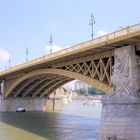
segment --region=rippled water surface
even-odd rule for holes
[[[69,104],[69,105],[65,106],[61,112],[57,113],[35,112],[15,113],[17,112],[5,113],[0,113],[0,140],[96,140],[98,135],[99,127],[100,115],[101,109],[101,105],[83,105],[83,101],[74,101]]]

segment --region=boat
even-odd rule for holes
[[[23,107],[17,107],[16,112],[25,112],[27,110]]]
[[[93,105],[100,104],[102,102],[99,100],[89,100],[86,102],[82,104],[85,105]]]

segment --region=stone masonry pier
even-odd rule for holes
[[[28,111],[35,111],[33,110],[39,111],[43,110],[44,106],[46,105],[47,99],[45,98],[26,98],[28,97],[24,98],[20,98],[16,97],[18,98],[10,98],[4,99],[0,99],[0,111],[2,112],[13,111],[17,111],[15,110],[19,107],[23,107]]]
[[[113,67],[113,74],[111,78],[113,85],[113,90],[111,94],[107,95],[102,98],[102,102],[103,106],[102,110],[101,123],[99,140],[140,140],[140,98],[139,94],[140,90],[140,69],[136,60],[138,56],[135,55],[135,47],[130,45],[125,47],[119,48],[115,50],[115,56],[114,54],[115,59],[115,63]]]

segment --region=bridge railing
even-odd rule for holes
[[[32,60],[22,64],[12,67],[11,68],[4,71],[0,72],[0,76],[11,72],[17,70],[24,69],[24,68],[32,66],[40,63],[41,61],[42,63],[46,61],[46,62],[51,60],[53,59],[57,59],[57,57],[59,57],[65,54],[75,52],[79,50],[80,49],[88,47],[86,46],[90,46],[94,47],[94,45],[104,42],[109,42],[107,41],[113,40],[119,37],[127,35],[135,32],[140,31],[140,23],[132,26],[129,26],[125,28],[118,31],[116,31],[112,33],[108,34],[104,36],[99,37],[95,39],[91,40],[75,45],[72,46],[68,48],[66,48],[57,52],[55,52],[51,54],[45,55],[36,59]]]

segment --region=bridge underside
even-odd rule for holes
[[[22,81],[17,84],[16,85],[16,86],[11,89],[9,94],[8,97],[37,97],[48,96],[50,94],[59,87],[73,80],[74,79],[63,76],[52,74],[38,74],[40,75],[35,75],[26,79]]]
[[[17,75],[12,76],[9,78],[5,79],[3,96],[6,98],[9,97],[40,97],[47,96],[61,86],[73,80],[77,79],[87,83],[105,92],[110,92],[111,90],[111,82],[110,78],[112,73],[113,58],[113,51],[108,52],[110,51],[102,53],[96,54],[82,58],[78,61],[67,61],[64,63],[60,63],[56,65],[53,65],[52,68],[39,69],[22,75],[16,76]]]
[[[45,69],[34,72],[33,72],[21,77],[14,81],[14,84],[11,80],[10,84],[7,84],[7,86],[9,86],[8,90],[6,91],[4,96],[7,97],[41,97],[45,96],[45,97],[52,93],[54,91],[61,86],[75,79],[83,80],[83,81],[88,83],[94,86],[97,85],[96,87],[100,88],[98,89],[110,90],[110,88],[108,85],[104,84],[97,80],[90,78],[92,77],[85,76],[81,74],[64,70],[54,69]],[[57,73],[59,74],[54,74]]]

